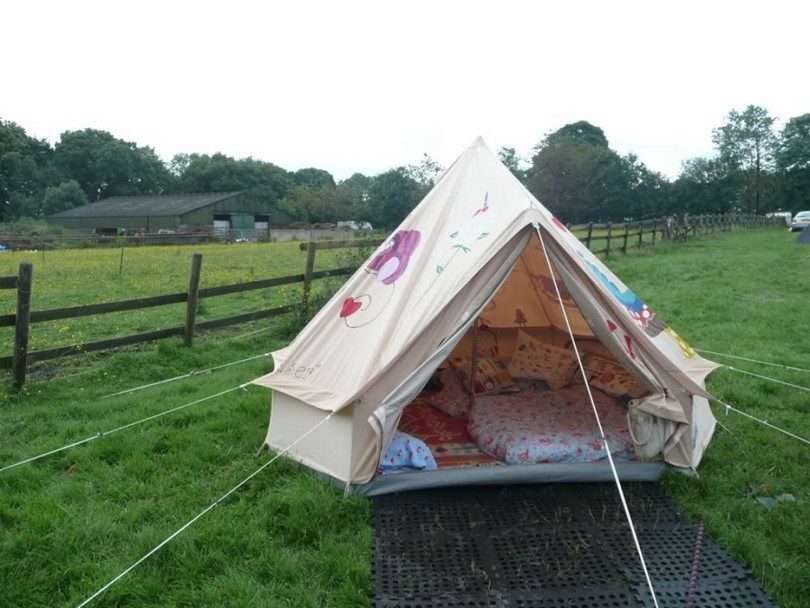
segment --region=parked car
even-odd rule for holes
[[[810,210],[805,210],[797,213],[789,225],[789,230],[791,231],[802,230],[810,224]]]

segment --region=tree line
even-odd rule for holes
[[[54,145],[28,135],[22,126],[0,119],[0,221],[12,221],[24,217],[38,218],[111,196],[190,192],[241,191],[269,202],[299,220],[311,223],[344,220],[366,221],[381,229],[396,226],[430,189],[444,170],[427,154],[416,164],[393,168],[372,177],[357,173],[339,183],[329,172],[315,167],[289,171],[272,163],[250,158],[237,159],[223,154],[177,154],[166,164],[152,148],[139,146],[101,130],[65,131]],[[585,121],[569,124],[544,136],[525,159],[512,148],[502,147],[498,153],[505,164],[537,198],[565,222],[618,221],[676,213],[723,213],[731,211],[758,213],[780,209],[797,210],[810,204],[810,113],[789,119],[779,133],[765,108],[751,105],[741,111],[731,110],[724,123],[713,130],[714,156],[686,160],[678,177],[673,181],[647,167],[633,154],[622,156],[612,149],[602,129]]]

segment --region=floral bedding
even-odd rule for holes
[[[468,432],[483,452],[508,464],[556,463],[595,461],[606,457],[592,408],[584,386],[578,386],[539,393],[526,391],[514,394],[505,394],[477,397],[469,415]],[[621,457],[632,458],[633,448],[626,417],[627,408],[611,397],[597,390],[593,390],[593,396],[612,454]]]

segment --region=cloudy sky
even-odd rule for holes
[[[722,123],[727,111],[758,103],[782,120],[810,111],[807,26],[810,13],[807,2],[620,2],[402,1],[278,2],[206,1],[26,2],[4,2],[0,43],[0,118],[17,122],[34,135],[55,142],[62,131],[92,127],[153,148],[167,160],[177,152],[225,153],[238,157],[252,156],[292,169],[316,165],[343,179],[357,170],[370,175],[398,165],[416,163],[425,152],[445,166],[479,133],[495,148],[508,144],[526,156],[545,133],[575,120],[587,120],[603,128],[615,150],[636,153],[649,167],[674,177],[683,159],[712,153],[711,129]]]

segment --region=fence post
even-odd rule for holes
[[[586,247],[589,251],[591,247],[592,232],[593,228],[593,222],[591,221],[588,226],[588,230],[586,240]]]
[[[629,222],[625,221],[625,227],[623,245],[622,249],[622,253],[625,254],[627,253],[627,249],[629,233]]]
[[[652,245],[654,246],[656,242],[656,234],[657,228],[658,218],[654,218],[653,220],[652,227]]]
[[[202,253],[194,253],[191,259],[191,263],[187,301],[187,306],[184,336],[184,342],[186,346],[191,346],[193,342],[194,332],[198,302],[201,269],[202,257]]]
[[[612,233],[612,223],[608,222],[607,226],[606,245],[606,249],[605,254],[609,256],[611,243]]]
[[[643,241],[643,228],[644,220],[640,220],[639,222],[638,241],[638,249],[640,250],[642,249]]]
[[[18,388],[24,385],[26,378],[27,359],[30,323],[30,306],[33,270],[33,265],[29,262],[20,263],[17,287],[17,301],[15,323],[14,348],[12,366],[14,385]]]
[[[307,256],[304,276],[303,295],[304,306],[308,307],[311,290],[311,285],[314,268],[316,252],[316,243],[312,241],[309,241],[307,247]]]

